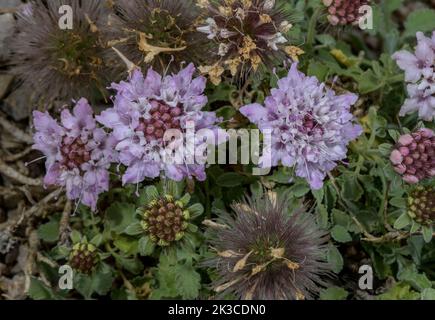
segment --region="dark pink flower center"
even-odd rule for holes
[[[151,119],[140,118],[140,124],[135,130],[143,133],[147,141],[160,140],[164,137],[165,131],[171,129],[181,129],[179,118],[183,111],[182,106],[172,107],[161,101],[153,100],[151,103],[152,107],[150,111]]]
[[[80,168],[81,165],[91,160],[90,152],[86,148],[86,144],[79,138],[64,137],[62,143],[61,149],[62,159],[61,164],[69,169]]]
[[[303,125],[301,129],[302,132],[310,136],[316,134],[323,134],[323,129],[321,126],[314,118],[311,114],[306,114],[303,120]]]

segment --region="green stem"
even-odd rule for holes
[[[308,28],[307,39],[307,46],[310,50],[313,47],[316,31],[317,22],[323,10],[323,8],[322,7],[318,7],[314,12],[313,15],[310,20]]]

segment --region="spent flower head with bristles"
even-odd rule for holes
[[[24,86],[34,93],[34,99],[41,99],[49,103],[57,100],[68,103],[73,99],[83,96],[90,98],[104,96],[111,69],[114,63],[108,59],[104,45],[104,33],[107,17],[107,13],[105,1],[93,0],[82,1],[78,0],[31,0],[17,15],[16,31],[11,40],[13,71],[21,80]],[[61,29],[59,24],[62,16],[58,11],[64,4],[72,7],[72,29]]]
[[[418,43],[415,49],[415,54],[405,50],[396,52],[393,56],[400,68],[405,71],[405,79],[408,84],[407,89],[409,97],[405,102],[400,111],[400,117],[414,112],[418,112],[418,117],[423,120],[427,121],[431,121],[435,120],[435,30],[431,38],[427,37],[421,32],[417,32],[417,39]]]
[[[168,67],[173,71],[186,61],[198,63],[204,59],[207,54],[204,39],[195,31],[195,24],[199,17],[198,9],[194,4],[193,0],[118,0],[115,4],[116,15],[111,19],[112,31],[114,39],[109,43],[124,53],[128,59],[140,66],[152,67],[156,70],[163,73]]]
[[[114,150],[115,140],[102,129],[97,127],[92,108],[86,99],[82,98],[76,103],[72,114],[69,109],[64,109],[61,114],[61,125],[46,112],[34,111],[33,118],[35,129],[33,149],[41,151],[46,158],[46,175],[43,183],[48,186],[60,186],[66,188],[67,197],[90,207],[95,210],[99,194],[109,190],[109,168],[112,162],[117,161],[117,156]]]
[[[207,97],[203,94],[207,80],[203,77],[192,78],[195,71],[195,65],[191,64],[177,74],[162,76],[150,68],[145,77],[140,70],[135,69],[127,81],[111,85],[117,92],[114,101],[114,107],[103,112],[96,119],[108,128],[113,130],[112,135],[117,141],[116,149],[120,155],[118,160],[128,168],[123,176],[123,183],[139,183],[146,178],[156,178],[162,173],[170,179],[179,181],[187,177],[205,181],[205,165],[194,161],[190,162],[185,159],[194,155],[183,145],[179,145],[180,149],[184,150],[175,161],[165,161],[167,143],[164,140],[165,133],[169,130],[176,130],[182,135],[190,123],[194,125],[193,130],[209,129],[217,135],[220,131],[217,125],[220,121],[214,112],[201,111],[207,103]],[[196,134],[194,140],[195,145],[204,143]],[[216,142],[221,138],[217,137]]]
[[[214,3],[208,3],[207,10],[204,14],[206,17],[203,25],[197,28],[199,32],[204,33],[215,46],[214,58],[211,65],[199,68],[203,73],[207,73],[214,84],[219,84],[224,70],[229,70],[233,76],[239,75],[243,76],[252,71],[257,71],[260,66],[264,64],[271,66],[276,61],[282,62],[287,57],[286,50],[287,39],[286,34],[292,26],[283,11],[276,5],[274,0],[270,1],[254,0],[221,0]]]
[[[390,156],[390,159],[394,167],[394,170],[402,176],[404,181],[411,184],[415,184],[423,180],[435,177],[435,135],[432,130],[424,128],[410,134],[405,134],[400,137]]]
[[[313,189],[321,189],[325,175],[336,167],[338,162],[346,158],[348,144],[362,133],[362,127],[353,122],[354,118],[350,111],[351,106],[357,102],[358,96],[354,94],[346,94],[338,95],[314,77],[309,77],[298,71],[296,62],[292,66],[288,76],[278,81],[278,88],[272,89],[272,95],[266,98],[264,106],[256,103],[242,107],[239,111],[259,127],[261,131],[272,130],[272,141],[271,146],[265,146],[268,151],[259,159],[262,167],[282,165],[288,167],[295,167],[297,176],[304,178],[308,181]],[[271,162],[264,159],[270,155]]]
[[[413,220],[422,225],[429,226],[435,225],[435,188],[432,186],[417,186],[411,193],[408,197],[408,214]]]
[[[269,194],[268,196],[248,198],[246,202],[237,203],[232,206],[235,216],[222,212],[214,226],[210,228],[209,244],[216,256],[206,261],[205,265],[216,270],[218,277],[213,283],[214,290],[222,295],[231,294],[240,299],[285,300],[313,299],[326,284],[326,279],[332,272],[326,260],[328,234],[318,228],[312,215],[303,211],[290,212],[289,207],[284,195]]]

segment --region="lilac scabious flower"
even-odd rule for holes
[[[417,37],[418,43],[414,54],[408,51],[404,50],[396,52],[393,56],[400,68],[405,71],[405,79],[408,84],[407,88],[409,97],[405,102],[400,112],[400,117],[413,112],[418,112],[419,118],[426,121],[433,121],[435,118],[435,30],[431,38],[426,37],[422,32],[417,32]]]
[[[177,74],[162,77],[150,67],[145,77],[140,70],[134,70],[128,81],[111,85],[117,92],[114,102],[114,107],[103,112],[97,119],[101,123],[108,128],[113,130],[112,134],[117,142],[116,149],[119,153],[119,161],[128,168],[122,178],[124,184],[131,183],[139,183],[146,178],[157,178],[160,174],[172,180],[179,181],[187,177],[205,181],[205,165],[192,161],[188,161],[183,157],[174,162],[165,161],[166,144],[164,138],[167,130],[177,130],[181,133],[185,133],[188,123],[194,123],[195,130],[210,129],[217,133],[218,128],[216,125],[219,121],[214,112],[201,111],[208,101],[203,93],[207,80],[203,77],[192,78],[195,71],[195,65],[191,64]],[[195,146],[203,142],[194,140]]]
[[[34,149],[41,151],[46,156],[46,167],[47,173],[44,179],[44,183],[47,187],[52,185],[66,187],[67,198],[80,202],[95,211],[98,195],[109,190],[109,169],[111,162],[116,161],[116,155],[113,151],[115,141],[102,129],[97,127],[92,109],[87,100],[82,98],[76,104],[72,113],[66,108],[61,112],[61,125],[46,112],[34,111],[33,115],[36,132],[34,136]]]
[[[297,70],[297,64],[293,64],[288,76],[278,81],[278,88],[272,90],[272,95],[266,98],[264,107],[257,103],[245,106],[240,109],[241,113],[258,126],[260,131],[271,130],[272,134],[271,146],[265,148],[270,150],[271,161],[269,165],[276,166],[280,164],[289,167],[295,167],[297,176],[304,178],[308,181],[313,189],[320,189],[323,185],[323,181],[327,173],[336,167],[338,161],[345,159],[349,142],[357,138],[362,132],[361,126],[353,123],[353,116],[350,112],[351,105],[355,104],[358,98],[355,94],[336,95],[334,91],[327,88],[314,77],[308,77]],[[266,161],[264,154],[260,160],[260,166],[267,167]]]

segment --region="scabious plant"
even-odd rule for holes
[[[401,117],[414,112],[418,112],[418,117],[423,120],[432,122],[435,118],[435,33],[434,31],[431,38],[427,37],[421,32],[417,32],[417,39],[418,43],[414,54],[405,50],[399,51],[394,54],[393,58],[401,69],[405,71],[405,79],[408,84],[407,89],[409,97],[405,102],[400,111]]]
[[[296,175],[306,179],[313,189],[321,189],[326,174],[336,167],[338,161],[345,159],[349,142],[357,138],[362,132],[361,126],[353,123],[353,116],[350,112],[350,107],[357,102],[358,96],[354,94],[337,95],[314,77],[308,77],[297,70],[297,64],[293,64],[287,77],[278,80],[278,88],[272,89],[272,95],[266,98],[264,106],[256,103],[242,107],[239,111],[259,127],[260,131],[271,130],[272,134],[272,145],[265,148],[271,149],[260,158],[260,165],[265,168],[268,164],[264,157],[270,154],[272,166],[282,165],[296,168]]]
[[[262,64],[272,65],[274,61],[282,62],[286,57],[286,51],[293,54],[293,47],[289,46],[286,34],[292,26],[283,11],[276,6],[274,0],[263,1],[257,0],[222,0],[215,3],[207,3],[201,5],[207,9],[205,23],[196,30],[205,34],[209,40],[215,44],[214,61],[211,65],[200,67],[202,72],[209,74],[211,81],[216,85],[220,83],[221,77],[225,70],[230,70],[232,76],[243,76],[252,71],[257,71]]]
[[[65,187],[68,199],[74,200],[92,208],[92,211],[96,209],[98,194],[109,190],[109,168],[112,162],[117,161],[117,156],[114,152],[115,140],[106,134],[104,130],[98,127],[93,115],[93,111],[87,100],[83,98],[76,103],[72,114],[69,109],[64,109],[61,114],[61,125],[46,112],[34,111],[33,118],[36,131],[34,135],[34,144],[33,148],[42,152],[46,158],[46,168],[47,172],[43,182],[47,186],[58,186]]]
[[[84,96],[92,98],[99,92],[99,96],[106,94],[105,90],[112,68],[115,64],[107,57],[104,42],[104,34],[107,17],[105,1],[93,0],[84,1],[76,0],[54,0],[50,1],[32,0],[17,15],[17,24],[16,31],[11,41],[13,72],[19,76],[25,86],[29,91],[34,93],[34,99],[41,99],[50,103],[56,100],[67,102],[74,98]],[[59,10],[64,4],[72,7],[72,29],[62,30],[59,25],[60,19]]]
[[[359,20],[364,14],[364,12],[360,12],[361,7],[366,5],[370,5],[371,0],[323,0],[323,4],[327,7],[328,19],[331,25],[347,25],[358,24]]]
[[[209,129],[217,134],[219,130],[217,126],[219,120],[214,112],[201,111],[207,102],[207,98],[203,93],[207,80],[203,77],[192,78],[195,71],[195,65],[191,64],[177,74],[162,77],[150,67],[145,77],[140,70],[134,70],[127,82],[123,82],[111,85],[116,91],[113,108],[104,111],[97,119],[101,123],[108,128],[113,130],[112,136],[116,141],[116,149],[119,153],[119,161],[127,167],[122,179],[124,184],[141,182],[146,178],[156,178],[162,173],[164,177],[177,181],[194,177],[200,180],[206,180],[205,165],[187,159],[194,155],[187,147],[176,161],[166,161],[166,143],[163,138],[167,130],[177,130],[182,134],[189,124],[194,124],[194,130]],[[193,140],[196,146],[200,146],[203,142],[198,136]],[[215,141],[219,141],[219,136]]]
[[[216,270],[219,278],[213,282],[213,288],[222,295],[232,294],[241,299],[281,300],[312,299],[317,295],[321,288],[326,285],[325,279],[330,273],[329,267],[325,260],[327,248],[326,244],[328,239],[327,234],[316,226],[313,216],[300,209],[289,213],[289,206],[284,195],[278,196],[274,193],[265,196],[257,196],[233,205],[234,216],[226,213],[221,213],[214,227],[210,228],[209,242],[210,246],[215,252],[215,256],[207,261],[206,265]]]
[[[411,184],[415,184],[423,180],[435,177],[435,135],[433,131],[427,128],[418,130],[414,133],[402,135],[399,139],[394,149],[391,154],[390,159],[394,167],[394,170],[402,176],[404,181]]]
[[[173,0],[120,0],[115,2],[115,10],[117,14],[112,17],[111,21],[113,37],[111,44],[125,54],[127,58],[140,66],[151,66],[156,70],[163,73],[168,67],[175,69],[184,61],[196,63],[203,60],[206,55],[206,49],[203,38],[195,31],[195,24],[199,17],[199,13],[192,0],[183,1]]]

